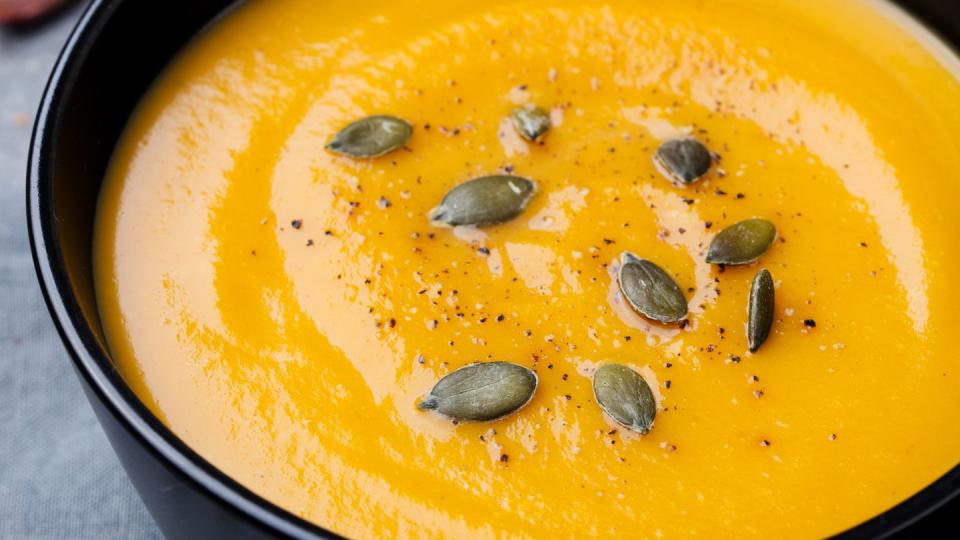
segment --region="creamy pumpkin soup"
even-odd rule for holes
[[[317,524],[354,537],[474,537],[693,536],[815,537],[843,531],[906,499],[960,460],[960,361],[955,353],[960,182],[960,89],[957,60],[925,32],[884,3],[861,0],[491,0],[484,2],[259,0],[244,4],[190,44],[145,97],[117,148],[101,197],[96,238],[96,281],[106,336],[119,371],[154,413],[198,453],[258,494]]]

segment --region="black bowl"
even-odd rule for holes
[[[83,14],[65,46],[54,69],[40,105],[31,146],[27,183],[28,225],[34,261],[45,300],[76,369],[90,403],[127,472],[165,536],[176,538],[251,538],[272,537],[327,538],[336,536],[262,499],[227,476],[189,448],[152,415],[127,386],[108,357],[96,307],[92,278],[91,247],[95,208],[101,181],[115,144],[130,114],[151,83],[182,46],[234,4],[234,0],[167,0],[159,3],[125,0],[94,0]],[[911,526],[910,532],[954,519],[960,503],[945,504],[960,492],[960,465],[928,487],[892,509],[840,535],[847,538],[880,538]],[[905,0],[900,3],[952,42],[960,45],[960,4],[950,0]]]

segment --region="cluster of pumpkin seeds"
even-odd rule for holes
[[[489,421],[499,419],[520,409],[531,400],[538,387],[538,377],[531,369],[510,362],[496,361],[470,364],[454,371],[443,377],[417,405],[421,410],[432,410],[457,421]],[[656,414],[656,402],[651,389],[643,377],[631,368],[620,364],[603,364],[594,372],[593,387],[596,401],[605,413],[623,427],[642,434],[648,433],[652,427]]]
[[[492,421],[516,412],[532,399],[538,385],[538,376],[531,369],[509,362],[497,361],[470,364],[445,375],[416,406],[423,410],[431,410],[457,421]],[[536,183],[526,177],[500,174],[475,178],[452,188],[428,216],[431,225],[445,227],[470,226],[481,227],[504,223],[520,215],[537,192]],[[626,251],[621,254],[617,277],[620,293],[631,308],[645,318],[664,324],[681,323],[688,315],[687,298],[669,273],[653,262]],[[596,401],[605,414],[623,427],[641,434],[649,433],[656,415],[656,401],[648,383],[635,370],[620,364],[602,364],[593,374],[593,388]],[[336,134],[326,148],[335,153],[355,158],[374,158],[404,147],[413,133],[413,127],[403,119],[377,114],[353,122]],[[717,234],[709,246],[705,260],[708,264],[743,265],[755,262],[769,249],[776,237],[776,228],[769,220],[753,218],[730,225]],[[691,136],[664,141],[653,157],[656,168],[669,180],[685,185],[696,182],[708,173],[714,160],[707,147]],[[750,351],[755,353],[769,336],[774,317],[774,282],[769,270],[760,269],[752,280],[748,304],[747,338]],[[550,128],[550,116],[540,107],[530,105],[516,108],[509,117],[520,137],[532,142],[541,142]]]
[[[622,256],[618,279],[621,293],[631,307],[645,317],[664,323],[683,321],[687,314],[686,300],[681,289],[667,273],[653,262],[642,259],[626,251]],[[755,262],[769,249],[776,237],[776,227],[772,222],[759,218],[752,218],[728,226],[715,236],[707,250],[706,263],[722,265],[743,265]],[[670,180],[684,184],[690,184],[702,178],[710,169],[713,159],[708,149],[694,138],[685,137],[664,141],[654,156],[654,162],[659,171]],[[762,268],[754,277],[749,294],[747,330],[748,345],[750,352],[756,352],[769,336],[774,317],[774,289],[772,276],[768,270]]]

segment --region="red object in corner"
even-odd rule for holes
[[[0,24],[17,24],[28,23],[39,19],[55,10],[71,0],[0,0]]]

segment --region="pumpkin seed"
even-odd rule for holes
[[[748,306],[748,326],[747,331],[749,351],[756,352],[768,337],[773,323],[775,307],[775,295],[773,279],[769,271],[762,268],[755,276],[751,285]]]
[[[635,310],[647,318],[664,323],[676,322],[684,318],[688,312],[687,301],[681,289],[667,273],[653,262],[639,258],[628,252],[621,254],[621,264],[618,274],[619,288],[624,297]]]
[[[666,141],[658,149],[654,157],[655,163],[659,168],[669,179],[688,184],[695,182],[708,172],[712,164],[712,157],[709,151],[702,143],[692,138],[679,138]]]
[[[656,401],[648,384],[641,375],[629,367],[618,364],[604,364],[597,369],[593,378],[593,387],[596,401],[607,415],[624,427],[645,435],[652,429],[656,414]]]
[[[358,120],[350,124],[337,133],[331,142],[326,145],[326,149],[336,153],[353,157],[370,158],[381,156],[402,147],[408,141],[412,134],[413,128],[409,123],[399,118],[383,115],[375,115]]]
[[[747,264],[753,262],[766,252],[776,237],[776,228],[774,224],[767,220],[755,218],[739,222],[724,229],[714,238],[709,247],[706,259],[708,263],[731,265]]]
[[[447,193],[440,205],[430,211],[429,220],[433,226],[455,226],[468,225],[481,226],[498,224],[513,219],[524,210],[536,191],[536,184],[529,179],[508,175],[495,175],[477,178],[460,184]]]
[[[549,114],[542,109],[533,105],[527,105],[527,106],[516,108],[511,115],[514,127],[519,134],[525,139],[529,141],[537,141],[547,132],[550,126]]]
[[[424,410],[435,410],[444,416],[463,421],[488,421],[498,419],[518,410],[530,401],[538,385],[538,376],[528,368],[508,362],[489,362],[472,364],[461,368],[443,377],[417,406]]]

